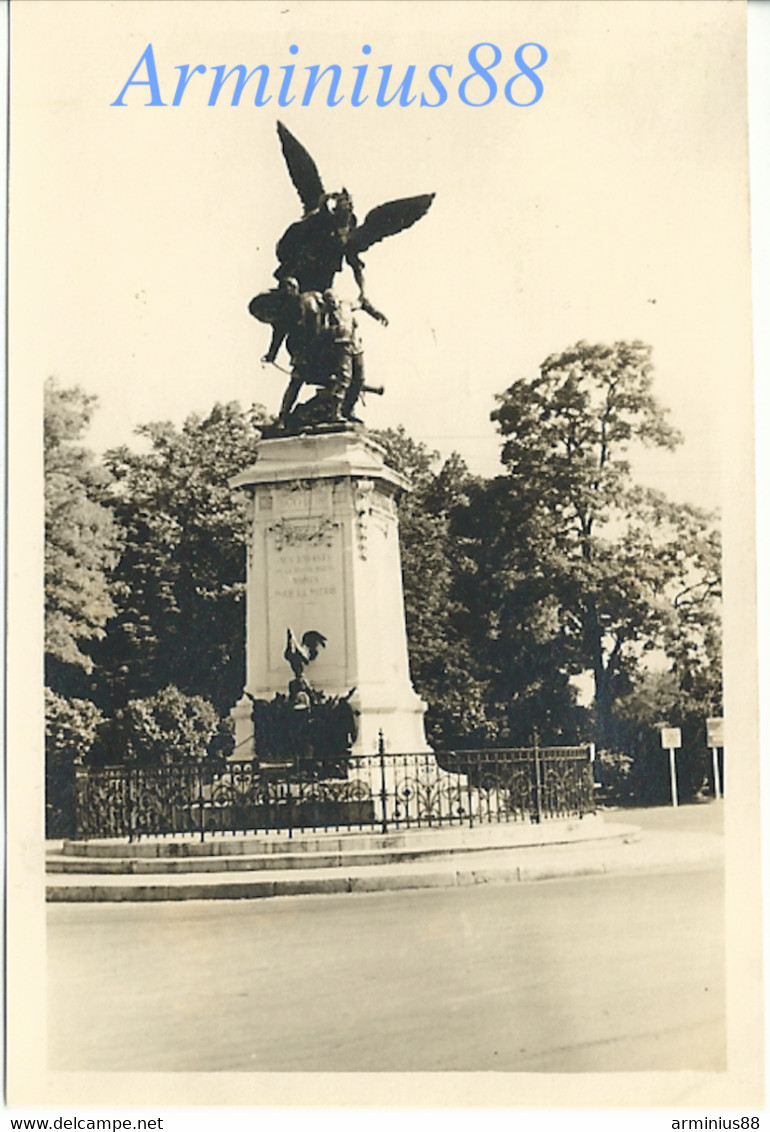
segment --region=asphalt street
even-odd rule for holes
[[[724,903],[721,867],[713,862],[645,873],[570,878],[522,884],[336,896],[286,897],[263,901],[207,901],[167,904],[61,904],[49,906],[49,1068],[59,1070],[170,1071],[584,1071],[721,1070],[725,1067]],[[698,813],[651,812],[639,822],[653,828],[715,828],[717,807]]]

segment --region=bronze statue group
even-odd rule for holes
[[[435,194],[428,194],[389,202],[372,209],[359,226],[347,189],[327,194],[312,156],[280,121],[278,133],[290,177],[298,192],[304,208],[303,218],[288,227],[275,248],[279,264],[274,273],[278,286],[252,298],[248,309],[255,318],[272,326],[271,342],[262,362],[274,364],[283,344],[290,358],[290,380],[281,403],[276,430],[297,433],[318,425],[335,425],[358,421],[354,414],[358,400],[365,391],[381,393],[383,389],[365,385],[363,353],[354,312],[361,310],[387,326],[387,318],[370,303],[364,292],[363,263],[359,255],[380,240],[412,225],[427,212]],[[333,288],[334,279],[347,263],[352,270],[359,292],[356,304],[337,297]],[[314,398],[297,405],[297,399],[304,384],[318,387]]]

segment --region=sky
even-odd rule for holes
[[[710,509],[721,504],[724,402],[736,384],[751,381],[745,80],[740,64],[743,27],[735,6],[718,3],[453,3],[257,3],[75,2],[17,5],[12,26],[11,212],[11,361],[21,388],[36,391],[48,375],[97,395],[100,406],[87,440],[95,450],[134,441],[139,424],[207,412],[218,399],[277,410],[287,378],[261,362],[270,330],[247,315],[248,300],[271,285],[277,238],[302,212],[280,151],[275,125],[279,116],[314,156],[328,191],[348,187],[360,221],[375,204],[428,191],[437,195],[425,219],[365,253],[367,295],[391,320],[387,329],[361,315],[368,382],[387,388],[383,398],[369,397],[362,415],[371,428],[401,425],[444,456],[456,449],[478,475],[498,474],[500,442],[490,418],[498,394],[517,378],[534,376],[543,359],[576,343],[640,339],[653,345],[656,394],[686,438],[677,454],[640,452],[633,463],[640,480]],[[375,105],[381,66],[392,65],[394,86],[414,64],[414,90],[435,99],[428,69],[438,63],[454,67],[443,106]],[[255,108],[249,86],[236,107],[225,92],[209,107],[213,66],[269,65],[268,105]],[[518,69],[515,50],[525,42],[546,48],[541,97],[529,107],[509,104],[501,88]],[[457,92],[475,44],[496,45],[495,98],[482,107],[465,105]],[[305,67],[341,65],[341,105],[327,106],[324,84],[303,107]],[[150,87],[130,87],[121,106],[112,106],[151,42],[163,106],[148,106]],[[293,104],[276,106],[282,68],[294,63]],[[350,105],[354,66],[369,65],[363,106]],[[171,105],[182,65],[207,67],[192,77],[178,106]],[[464,90],[473,102],[488,97],[487,81],[477,76]],[[536,89],[524,74],[511,89],[520,102]],[[476,54],[486,64],[495,50],[487,45]],[[540,50],[529,47],[523,61],[537,62]],[[339,288],[354,294],[349,270]]]

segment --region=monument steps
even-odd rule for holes
[[[148,836],[129,842],[127,838],[69,839],[48,844],[49,854],[79,857],[185,857],[327,852],[412,848],[422,845],[454,848],[458,846],[493,847],[512,845],[533,845],[614,836],[615,825],[608,827],[600,813],[550,820],[541,823],[518,820],[474,823],[446,822],[442,825],[415,824],[385,832],[378,829],[325,830],[261,831],[245,834],[208,834],[202,841],[198,833]]]
[[[492,839],[482,836],[475,841],[467,836],[408,844],[408,836],[391,839],[402,844],[387,844],[388,838],[372,838],[373,844],[368,848],[352,845],[339,845],[322,850],[310,847],[318,844],[315,839],[307,845],[295,847],[293,840],[277,844],[242,843],[237,853],[226,853],[227,844],[207,842],[178,846],[185,849],[212,847],[210,853],[169,853],[170,844],[156,844],[157,855],[116,854],[75,856],[71,853],[51,854],[46,867],[49,873],[94,874],[146,874],[282,870],[332,868],[404,863],[437,858],[459,852],[476,853],[508,847],[571,843],[577,840],[610,839],[628,839],[630,827],[605,827],[589,824],[561,830],[561,836],[540,838],[533,835]],[[123,851],[133,849],[134,845],[124,845]]]
[[[385,833],[379,830],[263,831],[238,835],[207,834],[202,841],[199,834],[148,836],[129,842],[126,838],[65,840],[58,845],[49,845],[48,857],[50,861],[124,859],[179,862],[199,858],[265,858],[265,867],[277,867],[275,860],[294,856],[308,863],[315,857],[344,857],[363,853],[381,856],[401,851],[418,854],[422,851],[436,853],[492,849],[511,846],[526,846],[578,841],[616,836],[617,825],[607,826],[600,815],[587,815],[539,823],[526,821],[412,826]]]
[[[552,876],[604,872],[616,866],[640,835],[637,826],[604,822],[592,815],[585,819],[539,826],[517,825],[440,830],[412,830],[393,835],[331,834],[279,840],[275,834],[244,838],[227,846],[222,841],[90,842],[69,842],[49,848],[47,891],[48,901],[120,901],[263,898],[268,896],[378,891],[480,883],[531,880]],[[326,852],[317,850],[318,842],[329,842]]]

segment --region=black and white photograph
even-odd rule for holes
[[[751,267],[746,3],[715,0],[11,0],[9,25],[7,999],[9,1105],[211,1109],[313,1106],[672,1110],[725,1118],[764,1105],[763,999]]]

